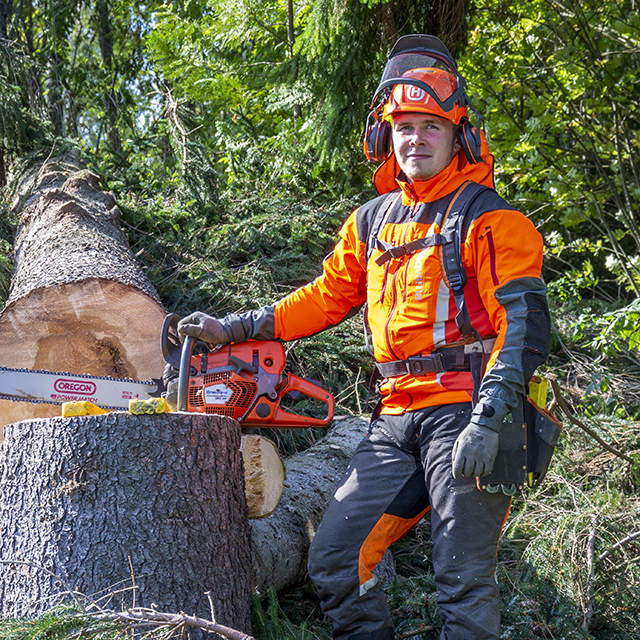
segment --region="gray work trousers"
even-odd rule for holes
[[[435,578],[442,625],[441,640],[498,640],[500,627],[499,592],[495,577],[497,545],[510,505],[510,498],[501,493],[491,494],[478,490],[475,478],[453,479],[451,457],[454,440],[470,421],[471,404],[464,403],[419,409],[399,416],[382,415],[372,422],[367,436],[361,441],[315,536],[309,552],[309,575],[317,587],[322,609],[334,624],[334,640],[393,638],[393,627],[385,596],[372,571],[390,544],[399,539],[430,509]]]

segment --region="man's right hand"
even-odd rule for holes
[[[165,391],[162,396],[170,407],[174,410],[176,410],[177,402],[178,380],[179,370],[173,367],[171,364],[167,363],[164,369],[162,379],[165,387]]]
[[[217,319],[201,312],[195,312],[179,321],[177,328],[179,335],[184,336],[192,336],[208,343],[217,344],[225,344],[232,341],[232,337],[223,324]]]

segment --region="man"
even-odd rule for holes
[[[433,560],[444,640],[496,640],[499,636],[499,601],[495,573],[497,544],[511,501],[506,494],[480,491],[477,478],[491,472],[497,451],[502,420],[517,404],[534,370],[548,356],[549,324],[545,287],[541,278],[542,240],[532,223],[489,189],[482,191],[476,183],[492,186],[492,158],[479,125],[471,128],[465,84],[447,50],[437,38],[419,35],[402,38],[393,49],[377,93],[383,96],[373,109],[365,144],[368,156],[385,160],[373,178],[381,196],[354,211],[340,231],[340,240],[325,262],[322,276],[270,307],[217,320],[198,312],[180,321],[179,332],[216,343],[254,339],[297,339],[337,324],[365,302],[378,367],[382,375],[381,401],[318,530],[309,552],[309,575],[316,584],[322,607],[334,625],[334,638],[341,640],[391,640],[394,636],[389,610],[373,570],[386,551],[431,509]],[[447,221],[455,221],[465,199],[467,210],[454,235],[447,231]]]

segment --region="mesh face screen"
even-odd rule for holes
[[[400,78],[407,72],[419,68],[436,68],[455,74],[455,70],[450,64],[446,64],[443,60],[427,54],[419,52],[408,52],[398,54],[389,60],[386,65],[380,83],[382,83],[392,78]]]

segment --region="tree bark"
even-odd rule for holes
[[[126,236],[117,224],[120,213],[113,194],[103,192],[95,175],[83,169],[77,153],[72,152],[41,167],[35,167],[19,184],[13,208],[20,213],[20,223],[14,245],[14,269],[12,285],[6,305],[0,316],[0,367],[24,368],[145,380],[162,375],[164,364],[160,342],[161,329],[165,314],[157,293],[130,252]],[[60,415],[60,406],[0,400],[0,427],[19,420]]]
[[[24,421],[7,427],[7,439],[0,447],[0,613],[5,616],[35,615],[53,606],[67,589],[81,593],[109,608],[157,605],[160,609],[211,618],[207,591],[212,599],[216,622],[250,634],[250,531],[244,492],[240,424],[226,417],[182,413],[135,417],[127,413],[113,413],[104,415]]]
[[[253,580],[253,590],[264,598],[272,588],[277,591],[304,580],[306,575],[307,556],[309,545],[357,446],[366,433],[368,423],[358,418],[349,418],[337,421],[324,438],[308,450],[285,459],[286,471],[285,487],[279,506],[269,518],[251,521]],[[393,579],[395,568],[392,556],[388,551],[375,572],[385,582]]]

